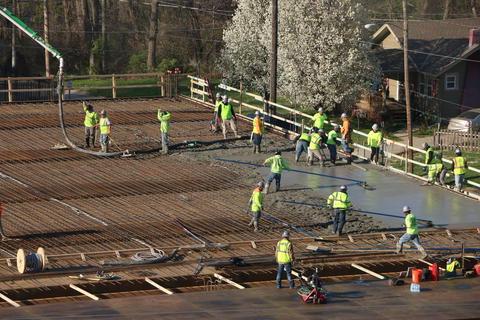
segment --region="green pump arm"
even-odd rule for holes
[[[60,60],[62,67],[63,65],[63,61],[62,54],[56,49],[49,44],[45,42],[43,38],[39,36],[36,32],[29,27],[21,20],[17,17],[10,11],[6,8],[0,6],[0,14],[12,23],[21,30],[27,35],[43,47],[49,52],[56,58]]]

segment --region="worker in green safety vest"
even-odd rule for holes
[[[324,112],[322,107],[319,107],[318,112],[313,116],[312,121],[312,127],[315,127],[319,129],[323,129],[325,121],[327,121],[328,117],[327,116]]]
[[[303,152],[306,152],[308,155],[308,147],[310,143],[311,139],[311,134],[310,132],[303,129],[301,134],[296,136],[294,140],[295,146],[295,162],[298,162]],[[308,161],[308,157],[307,155],[307,159]]]
[[[105,110],[101,110],[100,115],[99,125],[100,133],[100,137],[101,151],[105,153],[108,153],[108,151],[110,140],[111,127],[111,123],[109,119]]]
[[[82,102],[83,108],[83,110],[85,114],[84,122],[85,132],[85,146],[86,148],[90,148],[90,140],[91,142],[91,147],[94,148],[95,146],[96,127],[97,127],[99,122],[99,118],[98,113],[94,111],[93,105]]]
[[[434,184],[438,180],[443,169],[443,165],[441,153],[437,151],[427,143],[423,143],[423,148],[426,152],[425,159],[425,167],[427,171],[427,181],[424,185]],[[443,181],[440,181],[443,185]]]
[[[368,145],[371,149],[370,162],[375,162],[378,166],[378,162],[380,151],[380,146],[382,145],[383,139],[383,135],[381,131],[379,131],[379,128],[377,123],[373,124],[372,129],[369,133],[367,137],[367,143]]]
[[[326,158],[324,152],[323,153],[324,144],[326,141],[326,137],[324,134],[323,129],[318,129],[314,126],[313,131],[313,132],[311,136],[311,140],[309,144],[308,149],[307,163],[309,166],[313,164],[314,157],[316,157],[320,162],[322,167],[325,166],[325,162]]]
[[[266,182],[264,194],[267,194],[269,190],[270,185],[275,179],[276,183],[276,187],[275,192],[280,191],[281,175],[284,169],[289,169],[289,166],[285,159],[281,155],[281,151],[277,151],[273,157],[267,158],[264,162],[264,166],[271,166],[271,172],[267,179],[267,184]]]
[[[258,227],[259,221],[261,217],[261,212],[263,208],[263,203],[264,197],[263,192],[265,185],[263,181],[262,181],[258,183],[256,188],[255,188],[249,201],[249,205],[252,217],[251,222],[250,220],[249,226],[253,226],[254,228],[254,232],[258,232]]]
[[[170,127],[170,123],[172,115],[171,113],[167,111],[163,111],[159,109],[158,108],[157,117],[160,122],[161,141],[162,145],[162,151],[163,155],[168,153],[169,135]]]
[[[343,228],[346,222],[346,216],[347,210],[349,210],[352,206],[349,196],[347,192],[347,186],[342,185],[338,191],[333,193],[328,197],[327,202],[327,207],[333,208],[334,212],[333,226],[332,233],[341,236]]]
[[[224,138],[225,140],[227,137],[227,123],[229,124],[236,138],[240,138],[240,137],[237,132],[237,128],[236,123],[237,119],[234,110],[231,99],[225,96],[222,103],[221,108],[222,130]]]
[[[334,165],[335,165],[337,157],[337,144],[339,143],[337,140],[340,128],[339,124],[335,124],[332,130],[328,133],[327,144],[326,142],[330,155],[330,162]]]
[[[276,280],[276,288],[282,288],[281,281],[283,270],[285,270],[289,284],[290,289],[295,287],[294,282],[291,275],[292,264],[294,261],[294,257],[293,246],[289,238],[289,231],[284,231],[282,235],[282,239],[277,243],[275,255],[278,266]]]
[[[415,215],[411,212],[411,208],[408,206],[403,206],[403,210],[405,217],[405,221],[404,223],[406,228],[406,232],[399,240],[397,244],[397,248],[396,253],[398,254],[402,253],[403,248],[403,244],[407,242],[412,242],[421,253],[423,258],[427,257],[427,254],[422,245],[421,247],[418,228],[417,221]]]
[[[216,98],[214,110],[214,114],[213,118],[211,122],[211,130],[213,133],[217,133],[221,125],[221,116],[220,118],[223,103],[222,98],[220,93],[216,93]]]
[[[452,160],[452,170],[454,174],[455,180],[455,190],[459,192],[463,192],[463,187],[465,183],[465,177],[466,171],[468,168],[468,166],[466,158],[462,156],[462,154],[461,150],[457,148],[455,151],[456,158],[455,156]]]
[[[455,277],[456,275],[456,270],[460,268],[461,266],[459,262],[455,258],[451,257],[453,258],[449,258],[446,263],[445,273],[446,277]]]

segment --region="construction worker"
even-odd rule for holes
[[[264,131],[264,125],[262,120],[260,116],[260,112],[257,110],[255,113],[255,117],[253,120],[253,127],[250,140],[253,142],[253,152],[254,154],[258,152],[259,154],[261,151],[261,143]]]
[[[265,185],[263,181],[262,181],[258,183],[256,188],[255,188],[249,201],[249,205],[251,212],[252,218],[249,224],[249,227],[253,225],[255,233],[256,232],[258,231],[258,226],[259,220],[261,217],[261,212],[263,208],[263,192]]]
[[[110,141],[109,137],[111,132],[111,123],[109,119],[105,110],[101,110],[100,115],[99,125],[100,131],[100,140],[101,148],[102,152],[107,153],[108,153],[108,150]]]
[[[446,263],[445,274],[446,277],[454,277],[458,274],[456,274],[456,269],[459,269],[461,266],[457,259],[453,257],[452,257],[448,259]]]
[[[321,167],[325,166],[325,155],[323,151],[322,146],[323,145],[325,141],[322,141],[322,137],[319,133],[319,129],[315,127],[312,128],[313,132],[311,135],[311,140],[308,149],[307,163],[308,165],[312,165],[315,156],[321,163]]]
[[[466,169],[468,169],[468,166],[466,158],[462,156],[462,154],[461,150],[457,148],[455,151],[455,155],[456,155],[452,160],[452,169],[454,174],[455,180],[455,190],[459,192],[463,192],[463,186],[465,183],[465,177]]]
[[[217,133],[220,127],[221,121],[220,115],[221,113],[223,101],[222,103],[222,97],[220,93],[216,93],[216,98],[214,110],[214,116],[212,121],[211,130],[213,133]]]
[[[295,141],[295,162],[298,162],[302,153],[305,152],[307,153],[307,162],[308,160],[308,148],[311,140],[311,136],[310,132],[303,130],[302,129],[302,134],[298,135],[297,136],[294,141]]]
[[[321,107],[319,107],[318,111],[313,117],[312,122],[312,126],[317,128],[319,129],[323,129],[325,121],[327,120],[327,115],[323,112],[323,108]]]
[[[419,234],[416,217],[411,212],[410,206],[404,206],[403,211],[405,215],[405,222],[406,232],[399,240],[397,244],[397,248],[396,252],[397,254],[402,253],[403,248],[403,244],[409,241],[413,243],[416,247],[422,254],[422,258],[426,258],[427,254],[424,248],[421,246],[420,241]]]
[[[331,163],[335,165],[337,157],[337,143],[338,133],[340,129],[339,125],[335,124],[332,130],[328,133],[327,146],[329,150]]]
[[[3,229],[2,221],[3,209],[3,205],[4,204],[0,203],[0,234],[2,238],[2,242],[3,240],[7,240],[8,238],[5,233]]]
[[[236,122],[237,120],[235,112],[230,99],[225,96],[224,97],[221,107],[222,131],[225,140],[227,136],[227,130],[226,126],[228,122],[236,138],[240,137],[237,132]]]
[[[86,148],[90,148],[90,139],[91,141],[91,147],[93,148],[95,147],[95,143],[96,127],[97,127],[99,122],[99,118],[98,114],[94,110],[93,105],[82,102],[83,106],[83,109],[85,113],[84,123],[85,129],[85,144]]]
[[[372,129],[369,133],[367,137],[367,145],[370,146],[371,150],[370,160],[373,164],[373,162],[378,165],[379,156],[380,152],[380,146],[382,145],[383,141],[383,135],[381,131],[379,131],[379,128],[377,123],[373,124]]]
[[[276,182],[276,187],[275,192],[281,191],[280,190],[281,175],[284,169],[289,169],[289,166],[285,159],[281,155],[281,151],[277,151],[273,157],[267,158],[264,162],[264,166],[271,166],[271,174],[268,176],[266,186],[265,184],[265,189],[264,193],[267,194],[269,190],[270,185],[274,179]]]
[[[423,148],[426,152],[425,160],[426,168],[428,171],[427,177],[427,181],[424,185],[434,184],[438,179],[442,185],[444,184],[443,179],[441,175],[443,168],[442,156],[440,152],[434,150],[433,147],[429,146],[428,143],[423,143]],[[440,180],[439,178],[440,175]]]
[[[282,274],[283,270],[285,270],[289,284],[290,289],[295,287],[291,274],[292,263],[294,262],[294,257],[293,246],[289,238],[289,231],[284,231],[282,235],[282,239],[277,243],[275,255],[278,266],[276,280],[276,288],[282,288],[281,283]]]
[[[352,206],[349,196],[347,192],[347,186],[342,185],[338,191],[333,193],[328,197],[327,202],[327,207],[333,208],[334,212],[334,216],[332,233],[341,236],[343,228],[346,222],[346,216],[347,210],[349,210]]]
[[[168,135],[170,130],[171,113],[167,111],[163,111],[159,109],[158,108],[157,117],[160,122],[161,141],[162,143],[162,153],[167,155],[168,151],[169,137]]]
[[[341,130],[341,143],[343,151],[345,152],[347,163],[351,163],[352,161],[352,154],[353,150],[352,149],[349,145],[351,142],[351,133],[352,129],[349,118],[348,117],[346,113],[342,113],[341,116],[342,123]]]

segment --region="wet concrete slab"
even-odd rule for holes
[[[480,202],[434,186],[420,186],[424,182],[388,171],[380,167],[364,163],[357,163],[366,171],[354,166],[340,164],[323,168],[318,165],[308,167],[304,161],[295,164],[292,153],[283,153],[284,156],[295,171],[286,171],[282,176],[282,187],[287,193],[289,189],[296,189],[304,187],[313,188],[318,191],[318,196],[324,199],[343,184],[348,186],[351,199],[356,209],[384,214],[403,216],[402,209],[404,205],[410,206],[417,217],[430,220],[436,225],[451,225],[472,227],[472,224],[480,226]],[[233,156],[224,157],[224,159],[261,164],[270,154],[259,155]],[[378,215],[369,214],[393,227],[402,226],[402,219]],[[249,166],[267,178],[270,168]],[[366,182],[375,190],[368,190],[360,186],[360,182]],[[326,204],[319,199],[318,204]]]
[[[112,299],[108,300],[62,303],[32,306],[23,306],[19,308],[0,308],[0,318],[5,319],[175,319],[345,319],[468,319],[480,317],[478,302],[480,295],[480,278],[444,280],[437,282],[422,282],[420,293],[412,293],[408,284],[403,286],[391,287],[387,285],[387,281],[355,282],[330,284],[325,286],[329,296],[327,304],[313,305],[302,303],[295,290],[287,289],[277,289],[273,287],[253,288],[242,290],[229,290],[168,295],[161,295]]]

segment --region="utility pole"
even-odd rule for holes
[[[102,0],[101,5],[101,41],[102,45],[101,58],[101,69],[102,73],[106,73],[106,55],[105,53],[107,49],[106,36],[106,8],[107,4],[106,0]]]
[[[11,50],[11,68],[13,73],[15,74],[16,64],[16,28],[12,28]],[[16,14],[16,0],[12,0],[12,13]]]
[[[44,21],[44,37],[45,43],[49,44],[49,20],[48,1],[50,0],[43,0]],[[49,54],[48,50],[45,49],[45,73],[46,77],[50,77],[50,67]]]
[[[272,0],[272,43],[271,54],[270,77],[270,101],[276,102],[277,96],[277,69],[278,37],[278,0]],[[272,107],[273,113],[276,108]]]
[[[408,49],[408,27],[407,4],[407,0],[403,0],[403,27],[404,37],[403,41],[404,61],[404,88],[406,104],[406,110],[407,132],[408,145],[409,147],[413,146],[413,141],[411,111],[410,88],[409,72]],[[407,151],[407,155],[408,159],[413,159],[413,153],[410,147]],[[413,170],[413,165],[409,162],[407,166],[407,171],[411,173]]]

